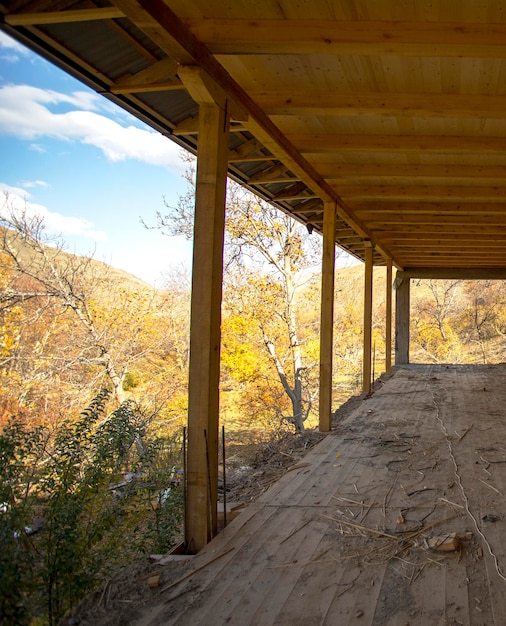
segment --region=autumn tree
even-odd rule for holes
[[[504,306],[506,302],[506,290],[504,281],[492,280],[482,280],[478,281],[468,281],[464,282],[463,296],[467,303],[459,318],[455,320],[456,327],[467,343],[477,347],[483,363],[488,363],[494,356],[492,347],[496,339],[505,335],[506,319],[504,312]],[[497,356],[501,362],[504,358],[502,352]]]
[[[115,403],[118,407],[125,399],[140,395],[144,402],[151,401],[150,413],[167,413],[167,400],[184,386],[186,380],[185,361],[175,368],[176,353],[173,348],[178,342],[168,327],[177,314],[169,301],[170,294],[157,292],[142,283],[125,284],[102,263],[65,253],[62,240],[48,237],[42,219],[11,207],[7,198],[1,212],[0,251],[0,320],[2,324],[2,340],[0,372],[6,385],[2,385],[4,411],[11,412],[13,398],[19,407],[30,407],[39,413],[47,415],[68,410],[70,404],[82,406],[84,389],[89,396],[104,385],[112,390]]]
[[[311,282],[321,255],[319,237],[310,238],[306,230],[292,218],[257,198],[235,183],[229,183],[226,216],[225,255],[225,294],[234,292],[234,283],[238,273],[247,279],[240,282],[241,288],[250,289],[253,297],[244,299],[252,309],[241,308],[243,300],[234,300],[235,314],[250,318],[250,310],[254,312],[252,319],[278,381],[289,403],[290,410],[283,416],[298,432],[302,431],[313,405],[315,393],[314,377],[310,371],[316,367],[317,361],[315,355],[307,359],[300,337],[300,304],[298,297],[302,289]],[[167,215],[157,214],[157,226],[169,234],[191,236],[193,220],[194,165],[191,161],[186,177],[189,183],[188,193],[179,199],[178,205],[170,209]]]
[[[462,281],[455,280],[431,279],[418,281],[414,286],[421,291],[418,295],[414,294],[412,336],[414,343],[434,362],[460,362],[463,358],[463,348],[462,343],[455,329],[454,319],[459,313],[462,303],[461,294]]]

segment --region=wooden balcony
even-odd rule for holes
[[[401,626],[452,624],[503,626],[506,612],[506,542],[504,528],[506,521],[506,420],[506,366],[409,366],[395,368],[393,376],[343,421],[297,465],[252,504],[196,556],[190,557],[175,573],[170,560],[162,571],[162,583],[149,604],[124,622],[153,626],[157,624],[201,625],[334,625]]]

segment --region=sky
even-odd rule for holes
[[[165,212],[164,200],[173,207],[186,189],[181,148],[174,143],[21,45],[0,31],[0,211],[5,210],[6,197],[10,207],[21,207],[42,217],[47,235],[60,237],[68,252],[89,256],[126,271],[157,287],[163,286],[163,274],[180,265],[191,266],[191,243],[181,238],[169,237],[157,230],[145,229],[140,220],[154,226],[157,211]]]

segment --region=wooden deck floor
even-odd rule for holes
[[[506,366],[414,366],[402,368],[307,455],[298,468],[291,471],[248,508],[187,565],[187,578],[159,592],[135,623],[150,626],[165,624],[190,625],[363,625],[460,625],[505,626],[506,618]],[[457,533],[458,549],[445,552],[428,547],[434,541],[453,548],[450,533]]]

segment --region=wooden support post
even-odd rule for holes
[[[335,242],[336,220],[336,204],[332,202],[324,202],[322,269],[320,343],[320,373],[319,406],[319,429],[323,432],[331,431],[332,426],[332,385],[333,341],[334,293],[335,269]]]
[[[199,114],[199,129],[192,284],[189,383],[187,483],[187,511],[185,525],[185,539],[188,552],[195,553],[202,549],[217,532],[218,431],[219,425],[220,330],[221,316],[224,229],[229,119],[223,108],[209,103],[201,104]]]
[[[410,324],[410,278],[397,278],[395,282],[396,294],[396,312],[395,335],[395,364],[409,364]]]
[[[386,313],[385,344],[385,370],[387,375],[391,375],[392,365],[392,259],[387,259],[386,286]]]
[[[373,285],[373,248],[370,242],[366,242],[365,255],[365,269],[364,292],[364,315],[363,338],[363,377],[362,388],[364,392],[369,393],[372,387],[371,380],[372,366],[371,368],[372,354],[372,307]]]

